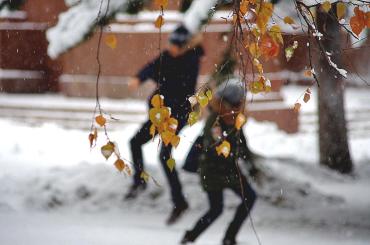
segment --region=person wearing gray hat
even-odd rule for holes
[[[202,150],[199,160],[199,170],[202,187],[207,194],[209,203],[209,210],[199,219],[191,230],[186,231],[181,241],[181,244],[187,244],[195,241],[220,215],[223,209],[223,190],[227,188],[232,190],[241,199],[241,203],[237,208],[235,215],[228,227],[223,239],[223,245],[236,245],[236,236],[245,220],[248,216],[255,202],[257,196],[254,190],[249,184],[245,175],[239,170],[238,161],[247,159],[249,152],[247,148],[246,141],[242,128],[238,130],[235,126],[235,119],[239,113],[244,113],[244,102],[246,92],[242,83],[237,81],[230,81],[225,82],[216,88],[215,97],[211,102],[210,107],[211,111],[203,129]],[[250,168],[250,175],[256,169],[252,162]],[[223,147],[226,147],[224,152]]]

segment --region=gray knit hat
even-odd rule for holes
[[[215,92],[216,97],[217,97],[228,103],[232,106],[235,107],[240,105],[244,98],[245,94],[245,89],[243,85],[240,81],[236,79],[232,79],[224,82],[216,88],[216,94]]]

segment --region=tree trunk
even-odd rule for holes
[[[322,53],[320,56],[320,69],[317,71],[320,83],[319,92],[319,136],[320,158],[320,164],[327,166],[342,173],[350,173],[353,167],[349,149],[345,116],[344,103],[344,85],[343,80],[338,74],[335,68],[329,65]],[[331,58],[334,63],[341,67],[341,55],[339,51],[341,43],[340,32],[340,27],[336,20],[328,15],[336,16],[336,7],[333,3],[333,7],[329,14],[322,11],[318,8],[317,21],[318,29],[324,36],[323,44],[326,51],[332,54]]]

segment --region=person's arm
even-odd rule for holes
[[[155,78],[156,78],[158,74],[159,62],[160,57],[157,57],[157,58],[147,64],[137,73],[135,77],[141,82],[139,83],[144,83],[145,81],[149,79],[153,79],[156,83],[157,82]]]
[[[140,85],[149,79],[153,79],[156,83],[157,81],[156,76],[158,72],[159,57],[157,57],[157,58],[145,65],[135,76],[131,78],[128,84],[128,87],[129,91],[134,92],[138,89]]]

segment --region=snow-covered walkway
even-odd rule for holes
[[[88,132],[80,129],[66,129],[55,123],[33,124],[0,118],[1,138],[0,149],[0,245],[60,245],[122,244],[127,245],[177,245],[183,233],[206,209],[205,196],[199,185],[197,176],[179,171],[191,209],[179,223],[171,227],[164,226],[164,221],[170,209],[170,203],[166,183],[156,157],[158,150],[156,142],[146,145],[144,149],[148,170],[164,187],[158,187],[151,183],[147,192],[134,201],[124,202],[121,198],[132,180],[115,171],[111,161],[106,162],[100,154],[99,147],[104,141],[101,135],[99,146],[90,152],[87,139]],[[272,123],[260,123],[250,120],[245,127],[251,149],[265,157],[259,161],[269,177],[262,187],[257,187],[259,199],[253,212],[253,222],[263,245],[297,244],[342,245],[370,245],[370,153],[369,114],[354,114],[349,134],[351,151],[355,164],[354,176],[342,176],[318,165],[315,107],[315,100],[302,107],[300,133],[291,135],[281,132]],[[225,213],[200,239],[197,245],[218,245],[238,201],[231,192],[226,192]],[[347,112],[366,111],[370,108],[370,90],[350,89],[346,95]],[[118,143],[123,156],[130,158],[128,141],[139,127],[137,123],[128,123],[112,130],[110,137]],[[202,128],[202,122],[182,131],[181,143],[174,153],[179,169],[191,143]],[[241,245],[258,244],[249,220],[238,237]],[[283,91],[292,104],[302,91],[300,87],[288,86]]]

